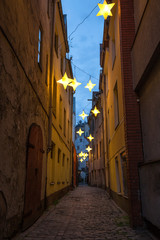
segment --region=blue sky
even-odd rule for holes
[[[103,35],[103,28],[104,20],[102,16],[98,17],[95,15],[98,13],[99,9],[97,4],[101,1],[99,0],[62,0],[63,13],[67,15],[67,21],[68,37],[72,33],[79,23],[81,23],[86,16],[96,7],[96,8],[92,13],[85,21],[68,40],[70,48],[70,56],[72,56],[73,63],[78,66],[76,67],[72,66],[74,76],[78,81],[83,83],[77,89],[75,94],[76,100],[76,122],[83,119],[77,115],[82,114],[84,108],[85,113],[89,114],[91,107],[91,102],[87,100],[92,98],[92,92],[90,93],[88,89],[84,88],[87,84],[89,82],[90,76],[84,73],[77,68],[78,67],[82,69],[86,72],[95,77],[95,78],[91,77],[91,81],[97,85],[93,89],[94,91],[98,90],[99,84],[100,62],[100,43],[102,43]]]

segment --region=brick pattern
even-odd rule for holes
[[[143,160],[142,142],[140,122],[139,107],[136,94],[133,90],[132,68],[131,55],[131,48],[134,38],[135,34],[134,17],[134,13],[133,0],[119,0],[118,4],[120,16],[120,32],[121,40],[120,38],[122,73],[123,90],[124,102],[125,133],[126,151],[128,163],[128,185],[129,191],[130,213],[131,225],[134,227],[142,225],[141,210],[141,206],[139,192],[139,184],[138,167],[138,163],[142,162]]]

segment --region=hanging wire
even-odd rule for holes
[[[86,19],[90,17],[90,16],[97,7],[98,6],[96,3],[96,5],[86,17],[81,21],[69,35],[67,38],[67,41],[71,36],[72,35],[77,31],[77,30],[86,20]],[[58,48],[66,42],[64,40],[58,47]],[[103,1],[101,0],[98,2],[100,3]]]
[[[91,77],[99,81],[99,79],[95,77],[89,73],[88,73],[73,63],[73,60],[71,60],[73,66],[80,70],[82,72],[89,76],[90,76],[91,79]]]

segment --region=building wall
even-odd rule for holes
[[[57,120],[52,124],[52,140],[56,145],[56,152],[58,147],[63,149],[62,154],[65,153],[65,162],[64,166],[57,163],[57,152],[55,153],[56,161],[53,163],[50,158],[51,152],[48,153],[48,130],[49,108],[50,81],[54,75],[58,81],[61,77],[60,70],[60,60],[55,58],[54,67],[50,66],[51,52],[51,43],[52,11],[52,3],[47,1],[37,0],[39,1],[9,1],[0,1],[0,7],[1,11],[0,18],[0,85],[1,92],[0,97],[0,129],[1,133],[0,148],[0,198],[3,208],[3,214],[2,218],[5,224],[0,224],[0,232],[6,237],[10,237],[20,229],[23,220],[23,216],[25,192],[27,159],[28,139],[30,129],[33,124],[39,126],[42,132],[43,142],[43,149],[41,149],[43,154],[41,187],[40,191],[41,209],[44,209],[46,186],[46,173],[48,173],[47,192],[48,197],[54,192],[65,189],[71,184],[71,178],[72,164],[71,157],[72,131],[71,127],[72,123],[72,90],[63,91],[62,86],[58,86],[57,101]],[[66,108],[66,124],[69,119],[69,124],[66,128],[66,138],[63,133],[64,129],[59,129],[58,118],[58,98],[61,93],[63,100],[63,109]],[[41,64],[37,63],[38,55],[38,45],[39,29],[42,29]],[[59,11],[57,8],[56,13],[56,25],[62,24],[59,19]],[[70,64],[66,62],[68,76],[72,75]],[[62,50],[65,59],[66,46],[65,43]],[[62,43],[62,29],[58,28]],[[56,186],[50,186],[51,180],[56,182]],[[56,181],[65,181],[59,185]]]
[[[160,56],[159,58],[160,50],[160,29],[159,25],[160,17],[159,13],[160,11],[160,5],[158,1],[152,0],[154,1],[142,1],[141,5],[137,5],[137,1],[134,1],[134,11],[136,30],[135,40],[132,49],[132,55],[133,75],[134,87],[138,96],[139,102],[141,121],[143,147],[144,161],[139,168],[141,192],[142,215],[148,222],[159,228],[160,228],[160,223],[159,218],[160,212],[158,207],[160,203],[159,184],[159,172],[160,152],[159,143],[160,139],[159,134],[160,130],[159,123],[160,116],[159,112],[160,102],[159,92],[160,84]]]
[[[73,100],[72,87],[67,87],[66,91],[62,84],[57,83],[57,85],[53,85],[52,93],[54,99],[54,94],[56,91],[56,107],[55,111],[52,111],[52,145],[53,147],[49,155],[48,160],[47,173],[48,171],[47,194],[47,203],[50,204],[56,199],[60,196],[65,189],[69,189],[69,187],[72,183],[72,120]],[[67,47],[65,43],[66,32],[64,30],[64,22],[62,9],[61,2],[56,3],[55,18],[55,33],[58,37],[58,43],[57,54],[56,52],[56,48],[53,49],[54,53],[53,66],[54,64],[54,77],[56,82],[62,78],[66,71],[68,77],[73,78],[70,62],[66,57]],[[54,103],[52,103],[53,107],[54,109]],[[63,60],[63,66],[62,62]]]
[[[120,28],[118,10],[118,6],[117,2],[113,10],[113,17],[110,19],[108,27],[105,25],[104,34],[104,41],[106,41],[109,35],[108,45],[105,49],[105,55],[103,56],[104,60],[103,71],[104,76],[103,81],[103,93],[104,91],[103,99],[107,106],[104,112],[104,129],[107,129],[106,133],[107,135],[105,143],[106,145],[106,158],[105,162],[106,170],[106,187],[109,187],[113,198],[124,210],[128,211],[127,195],[124,188],[124,176],[123,172],[121,154],[124,154],[126,149],[125,142],[124,117],[123,89],[122,80],[121,65],[120,40]],[[115,88],[117,93],[117,98],[115,98]],[[118,107],[115,106],[118,102]]]

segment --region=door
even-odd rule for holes
[[[34,222],[40,215],[42,211],[41,200],[41,190],[42,174],[42,170],[43,148],[43,140],[41,128],[37,125],[35,124],[31,126],[28,139],[27,152],[26,173],[26,179],[25,194],[24,207],[23,220],[23,224],[22,228],[23,230],[32,225]]]

